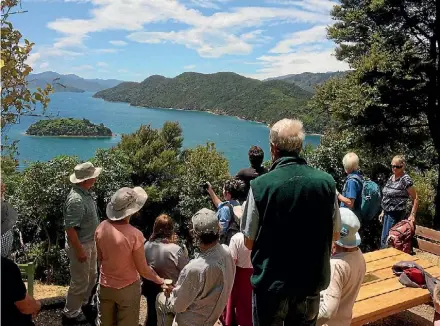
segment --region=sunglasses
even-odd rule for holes
[[[403,168],[403,165],[393,165],[390,167],[394,168],[399,169]]]

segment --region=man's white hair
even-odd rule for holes
[[[349,152],[344,156],[342,161],[344,169],[347,171],[353,171],[359,169],[359,159],[357,155],[353,152]]]
[[[274,145],[278,150],[290,153],[295,152],[299,153],[301,151],[302,147],[305,137],[305,133],[303,128],[303,124],[300,120],[288,119],[282,119],[274,124],[271,128],[269,137],[270,143]]]

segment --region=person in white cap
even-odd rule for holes
[[[348,208],[340,208],[341,222],[341,226],[340,239],[335,242],[333,250],[333,255],[330,260],[331,270],[331,280],[327,289],[321,292],[321,298],[317,325],[340,326],[348,326],[351,324],[353,307],[358,294],[366,272],[366,264],[362,253],[359,247],[361,240],[359,233],[360,224],[359,220],[353,212]]]
[[[141,187],[129,188],[125,187],[118,190],[112,197],[106,208],[107,220],[103,221],[97,228],[95,236],[100,264],[100,276],[98,290],[98,317],[96,322],[98,326],[129,326],[138,325],[140,308],[141,286],[139,275],[160,285],[164,285],[164,280],[147,264],[143,247],[145,240],[142,232],[129,224],[130,217],[142,208],[148,197],[146,192]]]
[[[232,289],[235,273],[235,265],[232,257],[227,247],[219,244],[219,237],[220,227],[215,211],[204,208],[196,213],[192,218],[193,231],[199,246],[200,252],[199,256],[188,263],[181,272],[175,287],[169,298],[165,299],[165,293],[158,294],[156,307],[158,315],[158,324],[162,319],[162,325],[170,325],[172,321],[172,326],[211,326],[215,324],[225,308],[227,301]],[[174,322],[168,318],[170,313],[175,314]],[[168,315],[165,323],[165,314]]]
[[[96,203],[90,192],[90,189],[103,169],[88,162],[76,165],[74,169],[74,173],[70,175],[70,181],[74,184],[66,199],[63,211],[65,228],[67,239],[66,249],[70,263],[70,274],[71,278],[62,319],[63,325],[86,323],[87,321],[81,310],[82,305],[86,304],[96,283],[97,275],[97,255],[94,235],[99,222]]]

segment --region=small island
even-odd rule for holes
[[[41,120],[33,124],[27,129],[26,134],[35,136],[70,137],[110,137],[113,135],[110,129],[102,124],[97,125],[85,119],[61,118],[59,119]]]

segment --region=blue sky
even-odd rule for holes
[[[261,79],[294,73],[335,71],[348,69],[348,64],[336,60],[333,54],[335,45],[326,39],[326,26],[332,23],[329,11],[335,3],[331,0],[260,0],[256,1],[228,0],[22,0],[22,9],[29,12],[13,16],[13,23],[22,32],[23,36],[36,44],[28,60],[35,73],[50,70],[65,74],[73,73],[86,78],[115,78],[125,80],[140,81],[153,74],[157,74],[172,77],[186,71],[209,73],[221,71],[232,71],[249,77]]]

